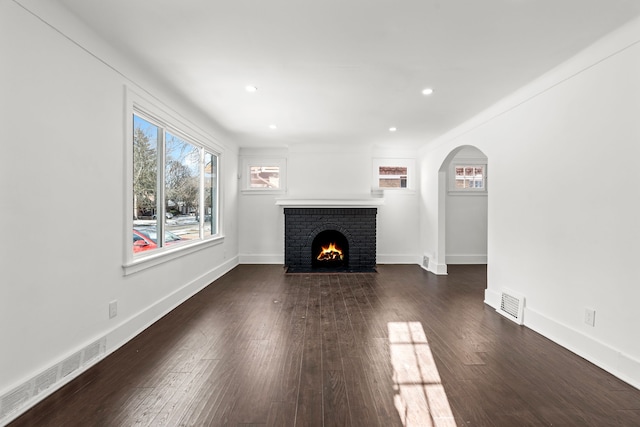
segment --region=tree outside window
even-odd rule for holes
[[[198,144],[167,129],[161,124],[134,113],[133,120],[133,232],[134,236],[133,249],[134,254],[153,250],[172,245],[183,245],[218,233],[218,173],[218,156]]]

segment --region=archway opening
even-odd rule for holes
[[[438,250],[439,259],[444,260],[445,265],[454,264],[487,264],[488,256],[488,157],[476,147],[467,145],[458,147],[450,152],[443,162],[439,170]]]

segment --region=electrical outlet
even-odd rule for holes
[[[109,302],[109,317],[110,319],[116,317],[117,315],[117,300],[116,300]]]
[[[584,322],[590,326],[595,326],[595,309],[585,308],[585,313]]]

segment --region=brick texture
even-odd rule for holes
[[[334,230],[344,235],[348,242],[349,252],[347,265],[339,271],[366,272],[375,271],[376,261],[376,208],[285,208],[285,265],[289,272],[309,272],[314,271],[312,264],[313,257],[312,250],[312,244],[316,236],[323,231]]]

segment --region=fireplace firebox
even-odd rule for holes
[[[319,233],[314,239],[311,246],[312,268],[325,269],[342,269],[348,267],[349,245],[347,238],[341,233],[335,230],[326,230]]]
[[[306,272],[375,272],[376,260],[376,208],[284,208],[285,220],[285,265],[289,273]]]

